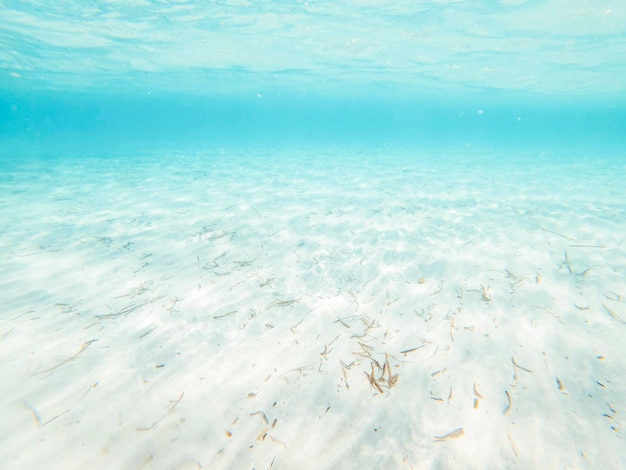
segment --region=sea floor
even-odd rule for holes
[[[626,162],[613,159],[556,157],[545,154],[451,154],[294,148],[44,159],[5,161],[0,178],[0,417],[0,459],[3,468],[225,468],[622,468],[626,466],[626,240]]]

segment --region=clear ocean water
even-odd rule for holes
[[[0,468],[624,468],[626,294],[626,7],[615,1],[572,0],[280,1],[103,0],[50,2],[5,0],[0,3],[0,377]]]

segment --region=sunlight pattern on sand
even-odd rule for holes
[[[524,164],[526,156],[474,155],[467,166],[463,156],[362,154],[338,157],[337,150],[282,149],[177,155],[142,155],[102,159],[26,160],[6,168],[0,180],[1,263],[0,278],[3,312],[0,319],[1,433],[0,460],[15,468],[42,468],[53,454],[57,468],[79,468],[88,463],[105,468],[298,468],[315,461],[317,468],[454,468],[461,459],[491,468],[622,467],[625,399],[623,340],[626,326],[626,207],[623,190],[626,167],[583,160],[557,160],[546,154]]]

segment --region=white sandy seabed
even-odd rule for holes
[[[0,192],[1,299],[0,328],[0,459],[3,468],[257,468],[617,468],[626,466],[625,420],[626,414],[626,209],[624,161],[559,161],[538,154],[511,160],[505,155],[482,158],[407,155],[405,159],[355,153],[280,150],[271,152],[232,152],[97,159],[30,160],[3,169]]]

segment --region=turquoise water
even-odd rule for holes
[[[626,9],[613,1],[300,1],[280,2],[155,0],[38,2],[34,0],[0,2],[0,355],[0,468],[624,468],[626,272]]]
[[[51,6],[46,2],[4,2],[0,12],[0,90],[0,130],[3,140],[26,148],[52,146],[113,148],[131,144],[185,146],[242,143],[366,143],[462,148],[467,145],[545,148],[567,146],[624,146],[626,52],[625,35],[626,14],[615,2],[510,1],[486,3],[472,1],[360,2],[215,2],[71,2]]]

